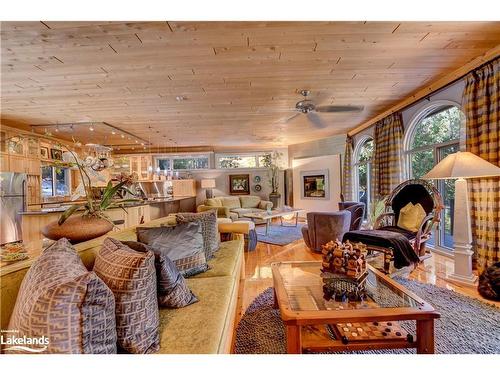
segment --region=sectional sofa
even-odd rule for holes
[[[248,213],[261,212],[271,210],[273,206],[272,202],[264,200],[257,196],[249,196],[224,196],[207,199],[204,203],[196,208],[199,212],[217,208],[219,217],[223,217],[230,218],[234,220],[244,217],[244,215]]]
[[[208,262],[210,269],[206,272],[187,279],[188,286],[198,298],[199,302],[180,309],[160,308],[160,353],[167,354],[231,353],[233,336],[236,315],[237,301],[240,280],[243,276],[244,263],[243,246],[243,235],[234,234],[231,241],[222,242],[220,248],[213,259]],[[33,260],[22,261],[14,267],[7,267],[0,270],[1,301],[0,328],[7,329],[9,321],[22,280]],[[88,269],[92,269],[95,255],[100,249],[105,236],[93,240],[75,245],[83,262]],[[122,241],[137,241],[135,230],[136,226],[122,231],[112,232],[109,236]],[[149,222],[145,226],[171,225],[172,217],[166,217]]]

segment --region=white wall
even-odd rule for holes
[[[336,155],[329,155],[305,158],[294,159],[292,162],[293,172],[293,195],[294,207],[303,209],[307,212],[318,211],[337,211],[340,198],[340,192],[341,188],[340,183],[341,179],[340,156],[339,154]],[[303,172],[328,169],[329,173],[329,200],[319,199],[302,199],[301,192],[301,185],[300,174]]]

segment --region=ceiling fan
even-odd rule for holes
[[[300,90],[299,93],[305,98],[295,104],[295,110],[299,112],[285,120],[285,124],[289,122],[302,114],[306,115],[308,119],[314,127],[322,129],[328,126],[318,114],[319,113],[335,113],[358,112],[362,111],[364,108],[363,106],[341,105],[336,105],[316,106],[313,100],[308,99],[310,92],[309,90]]]

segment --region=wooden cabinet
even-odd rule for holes
[[[26,171],[26,160],[24,156],[10,155],[9,156],[9,170],[10,172],[21,173],[25,173]]]
[[[152,159],[150,155],[135,155],[129,156],[130,166],[130,173],[136,173],[139,181],[149,181],[152,177],[152,173],[148,169],[151,164],[152,166]]]
[[[196,181],[192,179],[186,179],[184,180],[172,180],[173,194],[175,196],[196,196]]]
[[[5,172],[9,171],[10,166],[9,163],[9,155],[6,153],[1,153],[0,156],[0,172]]]
[[[41,163],[39,159],[27,158],[23,156],[2,154],[2,171],[8,171],[18,173],[25,173],[29,175],[33,175],[37,176],[41,174]]]
[[[27,158],[25,162],[26,163],[25,168],[27,174],[37,176],[41,174],[41,163],[39,159],[29,158]]]

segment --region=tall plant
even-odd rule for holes
[[[273,194],[277,193],[279,189],[279,171],[283,169],[282,165],[282,161],[283,153],[282,153],[275,150],[270,153],[265,155],[263,163],[266,168],[268,169],[267,174],[269,186],[270,186]]]

